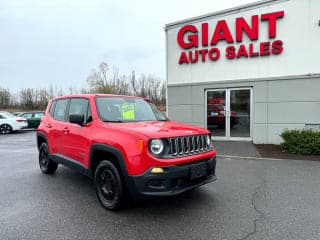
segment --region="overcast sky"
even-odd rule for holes
[[[97,67],[102,60],[113,66],[117,66],[122,74],[129,74],[133,69],[138,73],[153,74],[165,80],[165,34],[163,28],[165,24],[176,21],[240,5],[255,1],[245,0],[228,0],[220,1],[206,0],[202,1],[186,0],[161,0],[157,1],[147,0],[49,0],[0,0],[0,87],[4,87],[16,92],[25,87],[42,87],[57,86],[66,89],[73,85],[79,89],[86,86],[86,78],[93,68]]]

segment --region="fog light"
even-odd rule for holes
[[[157,168],[159,167],[155,168],[152,168],[151,173],[163,173],[164,172],[163,168]]]

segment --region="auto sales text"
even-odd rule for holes
[[[185,50],[181,52],[178,60],[179,64],[186,64],[193,63],[219,60],[222,54],[228,59],[230,60],[242,58],[251,58],[261,56],[277,55],[282,53],[284,49],[282,40],[276,39],[277,33],[277,20],[281,19],[284,15],[284,11],[274,12],[251,16],[251,25],[242,17],[235,18],[235,33],[233,36],[226,20],[218,20],[212,34],[210,34],[209,24],[206,22],[202,23],[200,27],[193,25],[186,25],[181,28],[178,33],[177,38],[178,45]],[[268,41],[252,42],[259,40],[259,26],[262,22],[266,22],[268,33],[267,31]],[[228,43],[223,53],[217,45],[221,41]],[[251,42],[247,43],[242,43],[244,33]],[[240,45],[234,45],[235,42]],[[200,44],[202,48],[198,49]]]

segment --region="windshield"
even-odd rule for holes
[[[97,109],[99,116],[102,121],[111,122],[125,122],[148,121],[164,121],[168,120],[166,116],[161,113],[156,107],[155,105],[149,102],[142,99],[131,98],[121,97],[97,97],[96,100]]]

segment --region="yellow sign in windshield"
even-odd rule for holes
[[[123,120],[134,120],[135,118],[135,113],[134,104],[127,103],[123,103],[121,107],[122,111],[122,116]]]

